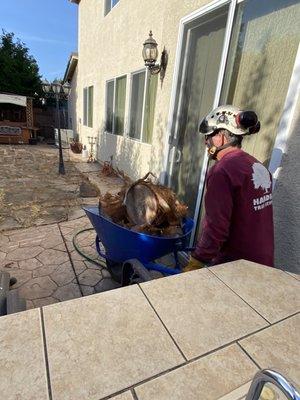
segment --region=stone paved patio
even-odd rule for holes
[[[18,290],[21,297],[26,298],[27,308],[32,308],[49,304],[64,300],[76,298],[81,296],[81,292],[78,285],[75,281],[75,275],[64,242],[57,224],[44,226],[26,229],[4,232],[0,234],[0,244],[2,271],[7,271],[13,276],[17,278],[17,282],[12,288]]]
[[[74,208],[79,208],[82,202],[79,196],[79,186],[83,179],[82,175],[69,160],[68,151],[64,152],[66,176],[58,175],[58,150],[51,146],[10,146],[2,145],[0,148],[0,164],[1,168],[0,185],[0,231],[35,225],[43,225],[68,219],[69,214],[73,214]]]
[[[89,164],[82,162],[81,157],[65,150],[64,155],[66,171],[66,176],[59,176],[57,172],[57,149],[49,146],[0,146],[0,167],[2,172],[0,180],[0,270],[8,272],[17,279],[17,283],[11,289],[19,291],[21,297],[25,297],[27,309],[42,306],[111,289],[119,286],[111,277],[106,269],[88,261],[76,251],[72,242],[74,235],[80,230],[92,227],[82,209],[83,204],[97,204],[98,198],[80,198],[80,185],[88,179],[96,185],[102,192],[119,190],[122,183],[121,179],[101,176],[99,163]],[[78,235],[76,243],[84,253],[88,254],[94,259],[98,259],[94,245],[95,231],[87,231]]]
[[[120,285],[112,280],[109,273],[105,267],[98,266],[82,257],[76,250],[72,242],[74,235],[78,232],[91,227],[91,225],[87,217],[83,217],[76,220],[65,222],[60,224],[61,231],[66,243],[74,268],[77,278],[83,294],[84,295],[92,294],[116,288],[120,286]],[[103,262],[103,259],[98,257],[95,247],[95,234],[94,230],[89,230],[78,235],[76,239],[76,243],[79,248],[92,259],[98,262]]]

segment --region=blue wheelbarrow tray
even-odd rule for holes
[[[167,237],[163,237],[151,235],[134,231],[113,222],[106,216],[100,213],[97,206],[91,207],[83,207],[96,232],[96,246],[98,253],[108,261],[122,264],[128,260],[137,259],[148,269],[156,270],[166,274],[173,274],[181,272],[177,255],[178,251],[190,251],[189,244],[191,234],[194,224],[193,220],[189,218],[184,218],[182,226],[183,234],[179,236]],[[153,261],[171,253],[174,253],[176,264],[175,268],[171,268],[155,263]],[[105,255],[100,249],[101,242],[105,250]]]

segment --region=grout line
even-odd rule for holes
[[[84,295],[77,275],[76,272],[73,262],[72,257],[71,259],[71,254],[69,250],[65,239],[61,230],[61,228],[59,224],[57,224],[63,241],[69,258],[71,265],[72,268],[75,276],[76,281],[80,291],[82,297],[84,297]]]
[[[148,382],[165,375],[180,368],[185,366],[186,365],[190,362],[186,363],[184,362],[180,364],[161,372],[137,382],[132,385],[113,393],[109,395],[99,399],[100,400],[108,400],[114,397],[124,393],[128,391],[134,392],[135,387],[140,386]]]
[[[245,354],[256,366],[259,370],[263,369],[261,367],[251,355],[245,350],[241,344],[238,341],[236,342],[239,347]]]
[[[257,334],[274,326],[300,313],[299,311],[295,313],[281,319],[282,320],[277,321],[272,324],[258,329],[232,341],[225,344],[219,347],[201,355],[188,360],[188,362],[196,361],[215,352],[224,348],[231,345],[236,344],[240,341],[241,341]]]
[[[167,327],[157,312],[149,299],[141,287],[141,285],[138,285],[140,289],[144,295],[149,304],[164,327],[167,332],[171,338],[173,342],[177,348],[184,359],[186,361],[188,361],[187,357],[184,354],[175,340]]]
[[[208,267],[209,272],[214,276],[220,281],[229,289],[236,295],[246,304],[262,318],[269,324],[270,327],[271,323],[270,321],[269,321],[260,313],[252,306],[243,298],[236,292],[227,284],[216,274],[210,269]]]
[[[40,316],[42,331],[42,335],[44,351],[45,363],[46,368],[47,384],[48,388],[49,400],[52,400],[52,395],[51,382],[50,373],[48,356],[47,347],[46,335],[45,328],[44,319],[43,308],[40,308]]]
[[[188,360],[182,363],[150,377],[136,383],[132,385],[100,399],[98,400],[108,400],[127,391],[133,391],[137,387],[156,379],[166,375],[181,368],[189,365],[200,360],[205,357],[218,352],[218,351],[230,346],[234,344],[238,346],[238,340],[241,340],[247,337],[255,334],[261,331],[269,328],[269,325],[256,331],[248,334],[240,338],[228,343],[224,344],[224,345],[209,351],[201,355]],[[247,354],[247,355],[252,361],[252,358]],[[258,365],[253,361],[256,366]]]
[[[300,313],[299,311],[293,314],[278,321],[271,325],[263,327],[244,336],[240,338],[234,340],[219,347],[209,351],[201,355],[188,360],[182,363],[150,377],[136,383],[123,389],[113,393],[98,400],[108,400],[127,391],[132,391],[136,394],[134,390],[137,387],[156,379],[166,375],[181,368],[189,365],[200,360],[205,357],[218,352],[218,351],[230,346],[234,344],[239,346],[247,356],[247,357],[251,359],[256,366],[261,369],[259,365],[255,361],[245,350],[238,342],[239,341],[256,334],[282,322],[287,319],[292,317]]]
[[[132,388],[131,391],[132,396],[134,400],[138,400],[138,398],[134,388]]]
[[[279,320],[274,322],[274,323],[271,324],[271,326],[273,326],[286,320],[299,314],[300,312],[300,311],[298,311],[294,312],[294,313],[282,318],[282,319]]]

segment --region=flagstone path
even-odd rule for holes
[[[100,164],[88,164],[81,162],[81,158],[64,151],[66,175],[60,177],[57,172],[57,148],[33,146],[0,146],[0,166],[2,173],[0,177],[0,271],[7,271],[12,276],[17,278],[17,282],[10,290],[18,290],[21,297],[25,298],[27,308],[34,308],[115,288],[120,286],[110,278],[110,274],[103,265],[103,259],[101,266],[89,261],[77,252],[73,244],[73,235],[82,230],[92,227],[82,208],[83,204],[97,204],[98,198],[80,198],[80,185],[90,177],[102,193],[119,190],[122,183],[119,179],[100,175]],[[94,245],[95,233],[92,229],[79,234],[76,239],[77,247],[95,261],[99,261]]]

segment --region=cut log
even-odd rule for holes
[[[135,225],[143,225],[147,224],[151,225],[157,216],[159,204],[158,199],[155,193],[145,182],[141,182],[133,185],[127,190],[124,200],[124,205],[125,205],[129,221]]]
[[[145,177],[134,182],[127,183],[118,195],[108,193],[104,196],[101,196],[99,202],[99,208],[101,212],[109,216],[113,221],[138,232],[142,232],[154,235],[176,236],[182,232],[181,228],[182,218],[187,215],[187,206],[179,202],[175,194],[171,189],[153,182],[153,174],[148,173]]]
[[[119,223],[126,220],[127,218],[126,209],[123,203],[124,194],[125,192],[115,195],[108,193],[107,192],[104,196],[100,196],[99,203],[99,208],[100,212],[106,215],[111,218],[113,222]]]

